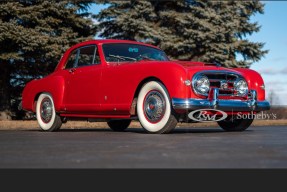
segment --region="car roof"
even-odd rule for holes
[[[147,44],[140,42],[128,40],[124,40],[110,39],[97,39],[93,40],[90,40],[83,42],[77,44],[72,47],[78,47],[91,44],[101,44],[118,43],[125,43],[136,44],[140,45],[149,46],[157,49],[161,49],[160,48],[149,44]]]

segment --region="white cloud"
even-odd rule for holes
[[[265,68],[257,70],[260,74],[271,75],[283,74],[287,74],[287,67],[285,67],[282,69],[283,68],[279,69],[281,68],[267,67],[269,68]]]
[[[272,100],[272,104],[275,105],[287,105],[287,81],[285,80],[274,80],[274,79],[270,81],[265,81],[266,93],[266,99],[269,100],[270,100],[271,93],[273,98]]]
[[[283,68],[284,69],[280,72],[283,74],[286,74],[287,72],[287,67]]]
[[[259,69],[258,72],[261,74],[272,75],[278,73],[278,70],[274,70],[276,69],[270,67],[270,68]]]
[[[271,59],[272,63],[273,62],[286,61],[287,59],[286,57],[279,57]]]
[[[272,85],[272,86],[275,85],[275,86],[278,85],[287,85],[287,81],[277,80],[273,80],[271,81],[266,81],[265,84]]]

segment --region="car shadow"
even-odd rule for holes
[[[55,132],[50,132],[52,133],[63,132],[61,133],[68,132],[92,132],[111,133],[127,133],[146,134],[150,134],[142,128],[136,128],[130,127],[124,131],[120,132],[116,132],[108,128],[88,128],[82,127],[84,128],[78,128],[74,129],[68,128],[62,128],[59,130]],[[179,128],[175,128],[170,134],[199,134],[222,133],[229,133],[231,132],[227,132],[222,129],[218,127],[187,127],[181,128],[183,127],[177,127]],[[17,131],[22,131],[41,132],[47,132],[45,131],[44,131],[39,128],[40,129],[34,129],[19,130]],[[250,128],[244,131],[245,132],[252,132],[255,130],[250,130]],[[8,131],[6,130],[0,130],[1,131]]]
[[[84,128],[70,129],[64,128],[57,131],[58,132],[114,132],[113,130],[106,128]]]
[[[231,132],[227,132],[220,128],[215,127],[209,128],[196,128],[193,127],[189,128],[176,128],[169,134],[199,134],[221,133],[229,133]],[[150,134],[144,130],[145,129],[137,128],[128,128],[125,132],[135,133],[144,134]],[[243,132],[251,132],[254,130],[246,130]]]
[[[70,129],[65,128],[57,131],[58,132],[97,132],[116,133],[129,133],[146,134],[150,134],[142,128],[129,128],[124,131],[120,132],[116,132],[108,128],[88,128]],[[176,128],[170,133],[173,134],[186,134],[193,133],[191,134],[208,133],[229,133],[218,127],[213,127],[209,128],[205,127],[200,128],[194,127],[187,128],[189,127],[185,128]],[[254,130],[245,130],[244,132],[249,131],[247,132],[251,132]],[[45,132],[41,130],[39,130],[37,131],[43,132]]]
[[[105,132],[122,133],[126,132],[130,133],[149,134],[149,133],[142,128],[129,128],[124,131],[118,132],[112,130],[108,128],[87,128],[69,129],[64,129],[66,128],[56,131],[59,132]],[[171,132],[172,134],[189,133],[215,133],[224,132],[223,130],[216,128],[176,128]],[[40,132],[44,132],[45,131],[39,130]]]

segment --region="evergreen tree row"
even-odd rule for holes
[[[110,6],[99,13],[96,18],[100,21],[99,27],[101,30],[100,37],[106,38],[127,39],[150,43],[159,47],[165,51],[171,59],[184,60],[191,60],[215,63],[220,63],[224,66],[229,67],[249,67],[252,63],[260,60],[268,51],[263,50],[264,43],[260,42],[251,42],[245,37],[259,31],[260,27],[256,22],[254,23],[250,21],[251,16],[257,13],[262,14],[264,6],[259,0],[241,1],[236,0],[224,1],[194,0],[161,1],[157,0],[149,1],[141,1],[131,0],[129,1],[108,1]],[[97,1],[100,3],[105,3],[105,1]]]
[[[1,1],[0,4],[0,97],[0,111],[3,118],[19,114],[11,114],[11,112],[19,112],[17,108],[21,99],[22,90],[26,83],[32,79],[44,76],[52,72],[56,66],[64,51],[74,44],[88,39],[92,39],[96,31],[96,27],[93,23],[88,11],[91,1],[59,1],[53,0],[49,1],[31,0],[20,0],[18,1]]]

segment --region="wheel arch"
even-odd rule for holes
[[[40,91],[42,92],[38,92],[35,96],[33,102],[33,111],[35,112],[36,111],[36,107],[38,99],[41,94],[49,94],[53,99],[54,101],[53,94],[49,93],[51,92],[45,91]]]
[[[135,90],[134,96],[133,98],[137,97],[139,93],[141,88],[142,88],[145,83],[152,81],[156,81],[161,83],[166,87],[162,80],[159,79],[159,78],[152,76],[150,77],[148,77],[142,80],[137,87],[136,92]]]
[[[46,93],[44,92],[38,92],[35,96],[33,102],[33,112],[36,112],[36,107],[39,96],[43,93]]]

